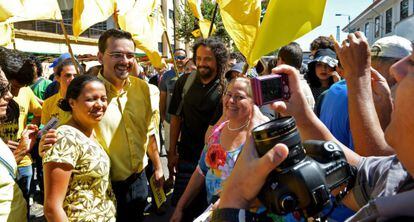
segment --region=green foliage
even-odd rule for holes
[[[184,0],[182,4],[178,4],[182,7],[175,9],[176,21],[177,21],[176,26],[176,32],[177,38],[185,40],[187,42],[197,39],[192,35],[192,31],[198,29],[198,23],[186,1]],[[216,32],[211,35],[215,36],[221,39],[225,43],[229,46],[231,45],[231,39],[224,27],[220,13],[220,10],[218,9],[214,23],[216,26]],[[204,17],[205,18],[211,21],[212,19],[215,6],[211,1],[207,0],[203,0],[201,7],[201,10]]]

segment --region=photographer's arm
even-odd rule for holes
[[[367,156],[390,155],[394,153],[391,147],[386,143],[383,130],[382,129],[375,108],[371,87],[371,73],[370,52],[368,43],[363,34],[356,32],[355,34],[351,34],[348,36],[349,44],[343,44],[340,47],[338,43],[335,44],[336,51],[344,68],[345,72],[348,89],[348,96],[349,112],[350,126],[353,138],[354,146],[356,152],[363,156]]]
[[[361,157],[357,154],[338,141],[330,132],[323,123],[319,120],[315,114],[309,107],[306,102],[305,96],[301,90],[300,90],[298,73],[296,75],[297,70],[292,67],[286,65],[282,65],[273,69],[272,72],[278,74],[287,74],[289,78],[289,85],[291,96],[288,101],[282,101],[276,102],[272,104],[272,108],[276,111],[280,113],[284,116],[292,116],[295,118],[297,127],[301,135],[302,141],[311,139],[316,140],[328,140],[333,141],[340,145],[344,152],[347,160],[351,165],[356,166],[359,162]]]

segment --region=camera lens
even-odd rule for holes
[[[278,143],[282,143],[286,145],[289,149],[289,154],[287,158],[279,167],[283,169],[284,168],[295,164],[302,160],[305,156],[304,150],[301,144],[301,139],[298,131],[296,127],[294,117],[283,117],[285,118],[276,119],[260,125],[254,128],[252,132],[258,154],[261,156],[265,155],[269,149],[271,149]]]

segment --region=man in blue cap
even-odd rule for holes
[[[51,65],[50,64],[49,68],[53,68],[54,73],[48,78],[51,80],[53,80],[53,81],[46,89],[44,95],[44,100],[56,94],[59,90],[59,83],[53,79],[55,75],[57,66],[64,60],[69,58],[71,57],[69,53],[64,53],[59,56],[59,57],[55,59]]]

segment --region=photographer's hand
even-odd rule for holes
[[[283,144],[278,144],[272,149],[267,152],[263,157],[259,158],[253,142],[253,138],[249,137],[246,143],[229,178],[225,181],[223,190],[220,196],[219,208],[228,208],[247,209],[256,197],[264,183],[267,176],[271,171],[283,161],[285,160],[288,154],[288,148]]]

